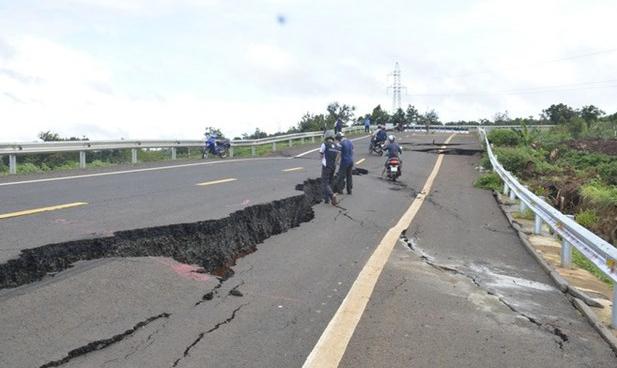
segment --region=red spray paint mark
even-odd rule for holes
[[[157,262],[167,266],[174,272],[184,278],[185,278],[197,281],[207,281],[214,277],[213,276],[206,274],[202,267],[195,265],[191,265],[178,262],[172,259],[164,258],[156,258]]]

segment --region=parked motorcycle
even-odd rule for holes
[[[229,151],[231,146],[230,141],[226,139],[220,140],[207,140],[203,152],[202,158],[206,159],[211,155],[217,156],[221,158],[225,158],[225,157],[229,156]]]
[[[387,162],[387,168],[386,170],[387,178],[392,181],[396,181],[397,178],[401,176],[400,167],[400,159],[396,157],[392,157],[394,158],[390,158]]]

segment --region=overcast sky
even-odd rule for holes
[[[87,136],[92,139],[201,138],[205,126],[219,126],[229,137],[252,131],[257,127],[271,133],[294,126],[305,112],[320,113],[332,101],[355,105],[362,115],[378,104],[390,110],[392,104],[386,88],[391,82],[388,75],[398,60],[407,94],[402,97],[403,105],[413,104],[422,112],[433,107],[444,121],[492,118],[496,112],[509,111],[511,117],[536,115],[551,104],[561,102],[577,107],[591,103],[611,113],[617,111],[617,41],[614,23],[617,1],[471,0],[413,1],[231,0],[0,0],[0,141],[34,141],[40,131],[52,130],[64,136]]]

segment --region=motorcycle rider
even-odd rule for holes
[[[396,139],[394,135],[390,135],[388,138],[388,144],[383,148],[387,153],[387,158],[382,172],[382,176],[384,176],[386,170],[388,165],[389,160],[392,158],[397,158],[399,161],[399,173],[401,173],[402,165],[402,161],[400,158],[400,154],[402,154],[402,149],[399,144],[395,142]]]
[[[320,149],[321,165],[322,169],[321,174],[321,182],[324,199],[326,204],[331,202],[335,207],[338,203],[336,196],[332,189],[333,180],[336,167],[336,160],[339,152],[334,141],[334,133],[330,130],[325,133],[324,141],[321,145]]]
[[[386,141],[387,137],[387,133],[385,127],[381,126],[383,125],[378,125],[377,129],[374,133],[371,139],[371,147],[374,147]]]

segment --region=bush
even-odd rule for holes
[[[23,164],[18,164],[17,167],[17,173],[19,174],[23,174],[40,173],[45,171],[32,163],[25,163]]]
[[[523,171],[527,166],[530,162],[534,162],[533,152],[526,148],[498,147],[493,151],[497,157],[498,161],[502,164],[505,169],[514,173],[519,173]]]
[[[584,152],[568,149],[561,153],[561,155],[557,162],[559,165],[568,166],[578,169],[586,169],[592,167],[598,167],[603,164],[607,163],[611,163],[615,162],[615,158],[611,156],[605,154]]]
[[[617,186],[610,186],[596,181],[582,186],[580,192],[581,196],[587,201],[592,204],[600,208],[608,208],[612,207],[617,206]]]
[[[601,178],[607,183],[611,185],[617,185],[617,159],[614,159],[613,161],[603,164],[598,167],[598,172]]]
[[[492,172],[481,176],[474,182],[474,186],[478,188],[490,190],[494,190],[499,191],[503,184],[500,177],[496,173]]]
[[[520,134],[513,130],[507,129],[493,129],[487,134],[488,141],[497,146],[518,146],[521,140]]]
[[[575,217],[576,222],[577,222],[581,225],[589,229],[592,229],[594,225],[598,224],[599,218],[599,217],[596,211],[591,209],[587,209],[577,213]]]

